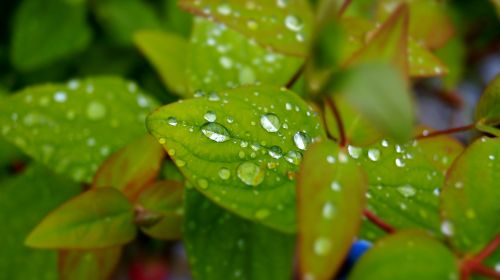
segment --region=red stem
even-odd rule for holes
[[[295,73],[292,77],[287,83],[285,86],[287,89],[291,89],[296,82],[300,77],[303,72],[304,71],[306,62],[304,62],[301,66]]]
[[[344,126],[340,113],[337,107],[333,101],[330,97],[326,97],[325,100],[326,105],[331,109],[334,115],[337,125],[337,127],[339,131],[339,143],[340,147],[345,147],[347,143]]]
[[[338,15],[339,19],[341,17],[349,5],[350,5],[351,1],[352,0],[345,0],[345,2],[344,2],[339,10]]]
[[[363,212],[365,216],[366,217],[373,223],[382,229],[386,232],[390,234],[395,232],[395,230],[392,226],[387,223],[370,211],[366,209]]]
[[[497,235],[495,239],[488,244],[477,254],[472,258],[478,262],[478,263],[483,261],[484,260],[494,252],[500,245],[500,235]]]
[[[500,279],[500,272],[498,272],[494,270],[479,264],[477,265],[472,267],[472,272],[474,272],[481,275],[489,277],[492,279]]]
[[[445,135],[450,134],[461,132],[473,129],[475,128],[475,124],[471,124],[465,126],[447,129],[446,130],[442,130],[434,131],[429,133],[423,134],[421,134],[415,137],[415,139],[419,139],[433,137],[441,135]]]
[[[483,248],[480,252],[468,259],[463,260],[461,264],[461,280],[468,280],[471,272],[473,272],[487,276],[491,277],[493,279],[500,279],[500,272],[493,270],[482,265],[481,262],[485,260],[489,256],[500,246],[500,235],[499,235]]]

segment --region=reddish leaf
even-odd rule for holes
[[[150,135],[147,135],[142,138],[128,145],[117,152],[107,159],[100,168],[95,176],[92,188],[109,187],[113,187],[121,191],[133,202],[141,190],[155,179],[159,171],[164,155],[162,146]]]

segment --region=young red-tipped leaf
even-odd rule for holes
[[[63,250],[59,251],[59,279],[64,280],[104,280],[109,279],[117,264],[121,256],[122,250],[122,246],[116,246],[102,249],[78,250]]]
[[[165,154],[161,145],[150,135],[145,136],[121,149],[107,159],[100,168],[94,178],[92,188],[112,187],[121,191],[129,200],[134,201],[143,188],[154,180],[158,173]]]
[[[187,86],[186,63],[188,44],[187,40],[173,33],[169,33],[153,30],[141,31],[134,34],[134,42],[144,55],[157,71],[165,85],[180,96],[184,97],[188,97],[192,96],[188,93]]]
[[[441,206],[443,221],[441,229],[449,238],[454,247],[462,252],[474,253],[480,250],[500,233],[500,189],[498,184],[500,180],[500,139],[483,137],[476,141],[466,149],[464,153],[456,159],[447,176],[442,195]]]
[[[390,280],[413,279],[427,279],[431,280],[454,279],[458,279],[458,262],[453,253],[442,243],[434,239],[426,233],[417,231],[402,231],[380,240],[363,256],[355,266],[349,277],[350,280],[379,279]]]
[[[117,190],[113,188],[99,188],[89,190],[70,200],[56,209],[42,220],[42,222],[30,233],[25,242],[27,246],[39,248],[64,249],[90,249],[107,247],[127,243],[135,237],[136,231],[135,227],[133,223],[134,215],[132,207],[126,197]]]
[[[476,110],[476,114],[475,118],[477,122],[483,125],[495,126],[500,124],[500,74],[497,74],[495,78],[492,80],[488,86],[484,91],[477,105]]]
[[[217,22],[222,23],[248,37],[253,39],[262,46],[270,48],[278,52],[298,56],[307,56],[308,44],[312,35],[313,16],[307,0],[281,1],[257,0],[252,1],[230,0],[226,1],[214,0],[180,0],[181,7],[194,14],[207,17]]]
[[[401,4],[398,8],[375,32],[364,47],[358,51],[347,61],[347,65],[370,62],[389,62],[396,66],[406,77],[408,74],[408,61],[407,57],[408,41],[408,32],[409,12],[406,4]]]
[[[179,239],[181,236],[181,232],[183,217],[183,201],[184,185],[182,182],[174,181],[160,181],[151,185],[141,193],[138,199],[138,203],[147,211],[151,211],[162,215],[162,219],[157,223],[149,227],[142,227],[141,229],[147,234],[155,238],[164,239]]]
[[[359,229],[365,200],[365,193],[368,183],[364,172],[353,159],[349,159],[346,150],[340,149],[336,143],[330,141],[313,144],[305,154],[298,178],[297,192],[298,202],[298,210],[300,266],[304,279],[331,279],[340,267]]]

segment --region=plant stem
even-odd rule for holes
[[[467,280],[470,278],[470,274],[473,272],[486,276],[490,277],[493,279],[500,279],[500,272],[493,270],[482,265],[481,262],[485,260],[489,256],[497,249],[500,244],[500,235],[498,235],[478,253],[470,258],[466,259],[462,261],[460,270],[461,274],[460,276],[461,280]]]
[[[285,86],[287,89],[291,89],[293,86],[297,81],[300,77],[302,73],[303,73],[305,69],[306,61],[301,65],[301,66],[295,73],[287,83]]]
[[[489,256],[497,249],[500,244],[500,235],[498,235],[498,236],[483,248],[479,253],[475,255],[473,259],[477,261],[478,263],[483,261],[484,260]]]
[[[339,133],[339,143],[340,147],[345,147],[347,143],[344,126],[340,113],[336,105],[330,97],[326,97],[325,99],[325,103],[332,111],[334,115]]]
[[[479,264],[473,267],[472,268],[472,272],[483,275],[484,276],[489,277],[492,279],[500,279],[500,272],[498,272],[494,270]]]
[[[465,126],[452,128],[444,130],[433,131],[429,133],[423,133],[415,137],[415,139],[420,139],[434,137],[441,135],[445,135],[450,134],[461,132],[473,129],[475,128],[475,124],[470,124]]]
[[[370,211],[366,209],[363,212],[365,216],[366,217],[373,223],[386,232],[390,234],[394,233],[396,231],[395,230],[392,226],[387,223]]]

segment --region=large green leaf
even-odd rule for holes
[[[173,181],[158,181],[147,188],[141,193],[138,200],[138,204],[144,209],[153,213],[161,215],[162,219],[157,223],[149,227],[143,227],[142,230],[147,234],[153,237],[163,239],[179,239],[182,235],[181,230],[183,219],[183,202],[184,186],[183,182]]]
[[[69,175],[75,180],[79,181],[90,182],[95,172],[104,159],[123,145],[141,136],[145,133],[144,121],[148,113],[156,106],[156,102],[142,92],[135,83],[112,77],[103,77],[81,80],[73,80],[65,84],[50,84],[26,88],[8,98],[0,100],[0,122],[1,132],[6,139],[14,143],[30,156],[52,168],[57,172]]]
[[[123,244],[133,239],[136,232],[134,222],[134,214],[132,206],[124,195],[114,188],[99,188],[90,190],[76,197],[57,208],[44,219],[30,234],[26,240],[26,245],[39,248],[78,249],[90,249],[108,247]]]
[[[291,1],[285,0],[274,1],[264,0],[249,1],[233,0],[180,0],[181,7],[195,14],[205,16],[224,24],[236,30],[249,38],[253,38],[257,43],[283,53],[300,56],[306,56],[308,51],[308,44],[312,37],[313,17],[308,2],[304,0],[295,0]]]
[[[305,59],[276,53],[256,44],[254,40],[248,38],[221,24],[217,24],[201,18],[196,18],[190,45],[190,54],[188,62],[188,73],[192,92],[199,89],[206,90],[218,90],[242,85],[259,83],[273,85],[283,86],[290,80]]]
[[[195,279],[210,280],[229,279],[264,280],[291,280],[293,267],[293,257],[295,241],[294,236],[278,232],[258,224],[239,217],[230,213],[211,202],[194,189],[186,189],[186,218],[184,223],[185,243],[193,276]]]
[[[413,101],[412,97],[402,75],[391,65],[375,63],[361,64],[350,69],[342,83],[340,90],[345,99],[365,118],[369,120],[382,134],[399,142],[408,141],[413,130],[413,124],[415,119]]]
[[[23,0],[15,13],[13,25],[11,48],[11,63],[18,69],[24,71],[33,70],[50,64],[84,50],[89,43],[91,38],[91,30],[86,21],[86,12],[85,3],[81,1],[41,0]]]
[[[456,161],[448,173],[442,194],[441,207],[443,218],[442,230],[444,234],[448,235],[454,247],[463,252],[477,252],[496,237],[500,232],[500,189],[498,185],[500,178],[500,139],[484,137],[472,143]]]
[[[251,86],[210,94],[204,97],[186,100],[162,107],[148,117],[147,124],[150,131],[165,147],[185,176],[195,185],[197,189],[218,204],[244,217],[261,222],[274,228],[288,232],[295,232],[295,202],[294,177],[304,150],[312,140],[321,138],[324,134],[316,113],[295,94],[285,89],[267,86]]]
[[[134,201],[142,190],[157,177],[164,157],[164,152],[161,146],[151,135],[146,135],[121,149],[117,152],[109,157],[100,167],[93,181],[92,188],[107,187],[113,187],[118,189],[129,198],[129,200]]]
[[[492,82],[488,86],[483,93],[477,105],[476,112],[476,118],[475,118],[477,122],[485,123],[491,125],[500,125],[500,74],[498,74]]]
[[[104,280],[109,279],[120,258],[122,250],[121,246],[111,247],[102,249],[86,250],[63,250],[59,252],[59,280]]]
[[[187,56],[186,51],[188,47],[187,41],[183,38],[174,34],[162,32],[163,31],[140,31],[134,34],[134,41],[135,43],[150,62],[155,68],[165,85],[179,95],[185,97],[192,96],[188,92],[187,88],[188,82],[186,71],[187,64],[186,59]]]
[[[422,232],[404,231],[387,237],[377,242],[374,247],[361,257],[360,261],[355,266],[349,278],[350,280],[369,279],[399,280],[404,279],[426,279],[431,280],[454,279],[458,279],[458,262],[452,252],[441,243]]]
[[[440,137],[425,138],[402,145],[395,144],[385,140],[365,148],[349,147],[350,157],[357,158],[367,172],[370,184],[367,195],[369,209],[388,223],[397,228],[422,228],[436,233],[440,233],[439,202],[441,188],[444,182],[445,174],[455,158],[462,152],[463,148],[459,142],[448,136],[438,136]]]
[[[361,225],[362,212],[365,206],[365,192],[368,184],[366,176],[355,160],[348,160],[347,151],[340,149],[336,143],[331,141],[327,141],[313,144],[305,154],[298,178],[297,190],[299,235],[299,256],[301,271],[305,279],[331,279],[339,269]]]
[[[161,28],[161,24],[153,8],[147,2],[139,0],[102,0],[97,2],[93,5],[96,18],[103,28],[108,34],[108,38],[112,39],[120,45],[128,45],[132,43],[134,33],[141,30],[150,30],[155,29],[157,30]]]
[[[4,181],[0,182],[0,221],[2,221],[2,228],[0,232],[0,271],[3,279],[28,279],[57,280],[57,256],[55,252],[31,249],[24,245],[24,239],[30,231],[48,212],[79,192],[80,187],[69,180],[58,177],[40,165],[29,166],[22,174]]]

